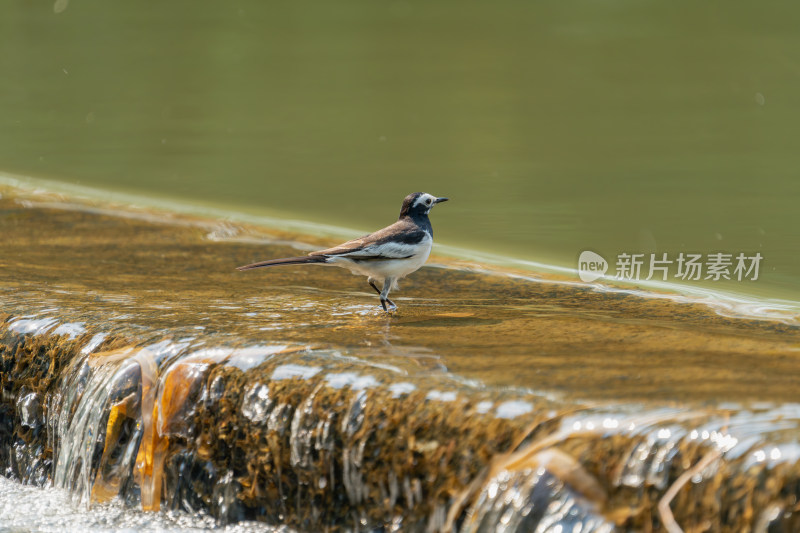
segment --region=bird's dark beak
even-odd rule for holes
[[[450,200],[448,199],[450,198],[443,197],[439,197],[435,199],[434,204],[436,204]]]

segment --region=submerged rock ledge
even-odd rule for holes
[[[445,373],[411,376],[398,369],[303,346],[203,347],[172,341],[137,344],[131,339],[106,337],[89,332],[80,335],[56,334],[58,323],[42,323],[37,331],[24,319],[6,318],[0,331],[0,414],[0,467],[5,476],[27,483],[65,487],[85,502],[100,502],[117,497],[144,509],[173,508],[208,512],[224,521],[259,520],[310,531],[326,528],[443,530],[455,526],[466,532],[500,524],[508,531],[525,531],[544,524],[583,525],[583,531],[642,530],[661,527],[671,518],[687,530],[702,527],[719,531],[743,531],[770,525],[770,531],[795,531],[800,525],[797,509],[800,480],[796,408],[717,410],[661,408],[643,411],[632,405],[591,406],[558,402],[522,391],[489,389],[462,382]]]
[[[543,280],[535,281],[450,268],[426,268],[415,274],[399,297],[400,315],[387,319],[361,279],[325,268],[275,270],[256,278],[232,271],[236,265],[271,256],[292,255],[316,238],[132,209],[89,204],[47,194],[4,191],[0,203],[0,273],[0,472],[7,477],[35,485],[55,484],[87,503],[119,498],[136,507],[202,510],[223,521],[258,520],[305,530],[526,530],[581,527],[581,531],[661,530],[678,524],[686,530],[737,531],[797,531],[800,527],[800,407],[797,403],[800,328],[790,323],[720,316],[709,307]]]

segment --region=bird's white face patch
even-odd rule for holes
[[[413,207],[423,206],[428,213],[434,204],[436,197],[426,193],[423,193],[418,197],[414,203]]]

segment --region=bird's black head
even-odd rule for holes
[[[427,216],[434,205],[448,200],[448,198],[442,197],[436,197],[427,193],[419,192],[408,195],[404,200],[400,214],[400,218],[409,216],[413,218]]]

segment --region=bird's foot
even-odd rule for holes
[[[392,314],[396,312],[397,311],[397,307],[391,300],[385,299],[381,299],[381,304],[383,308],[384,311],[388,314]]]

